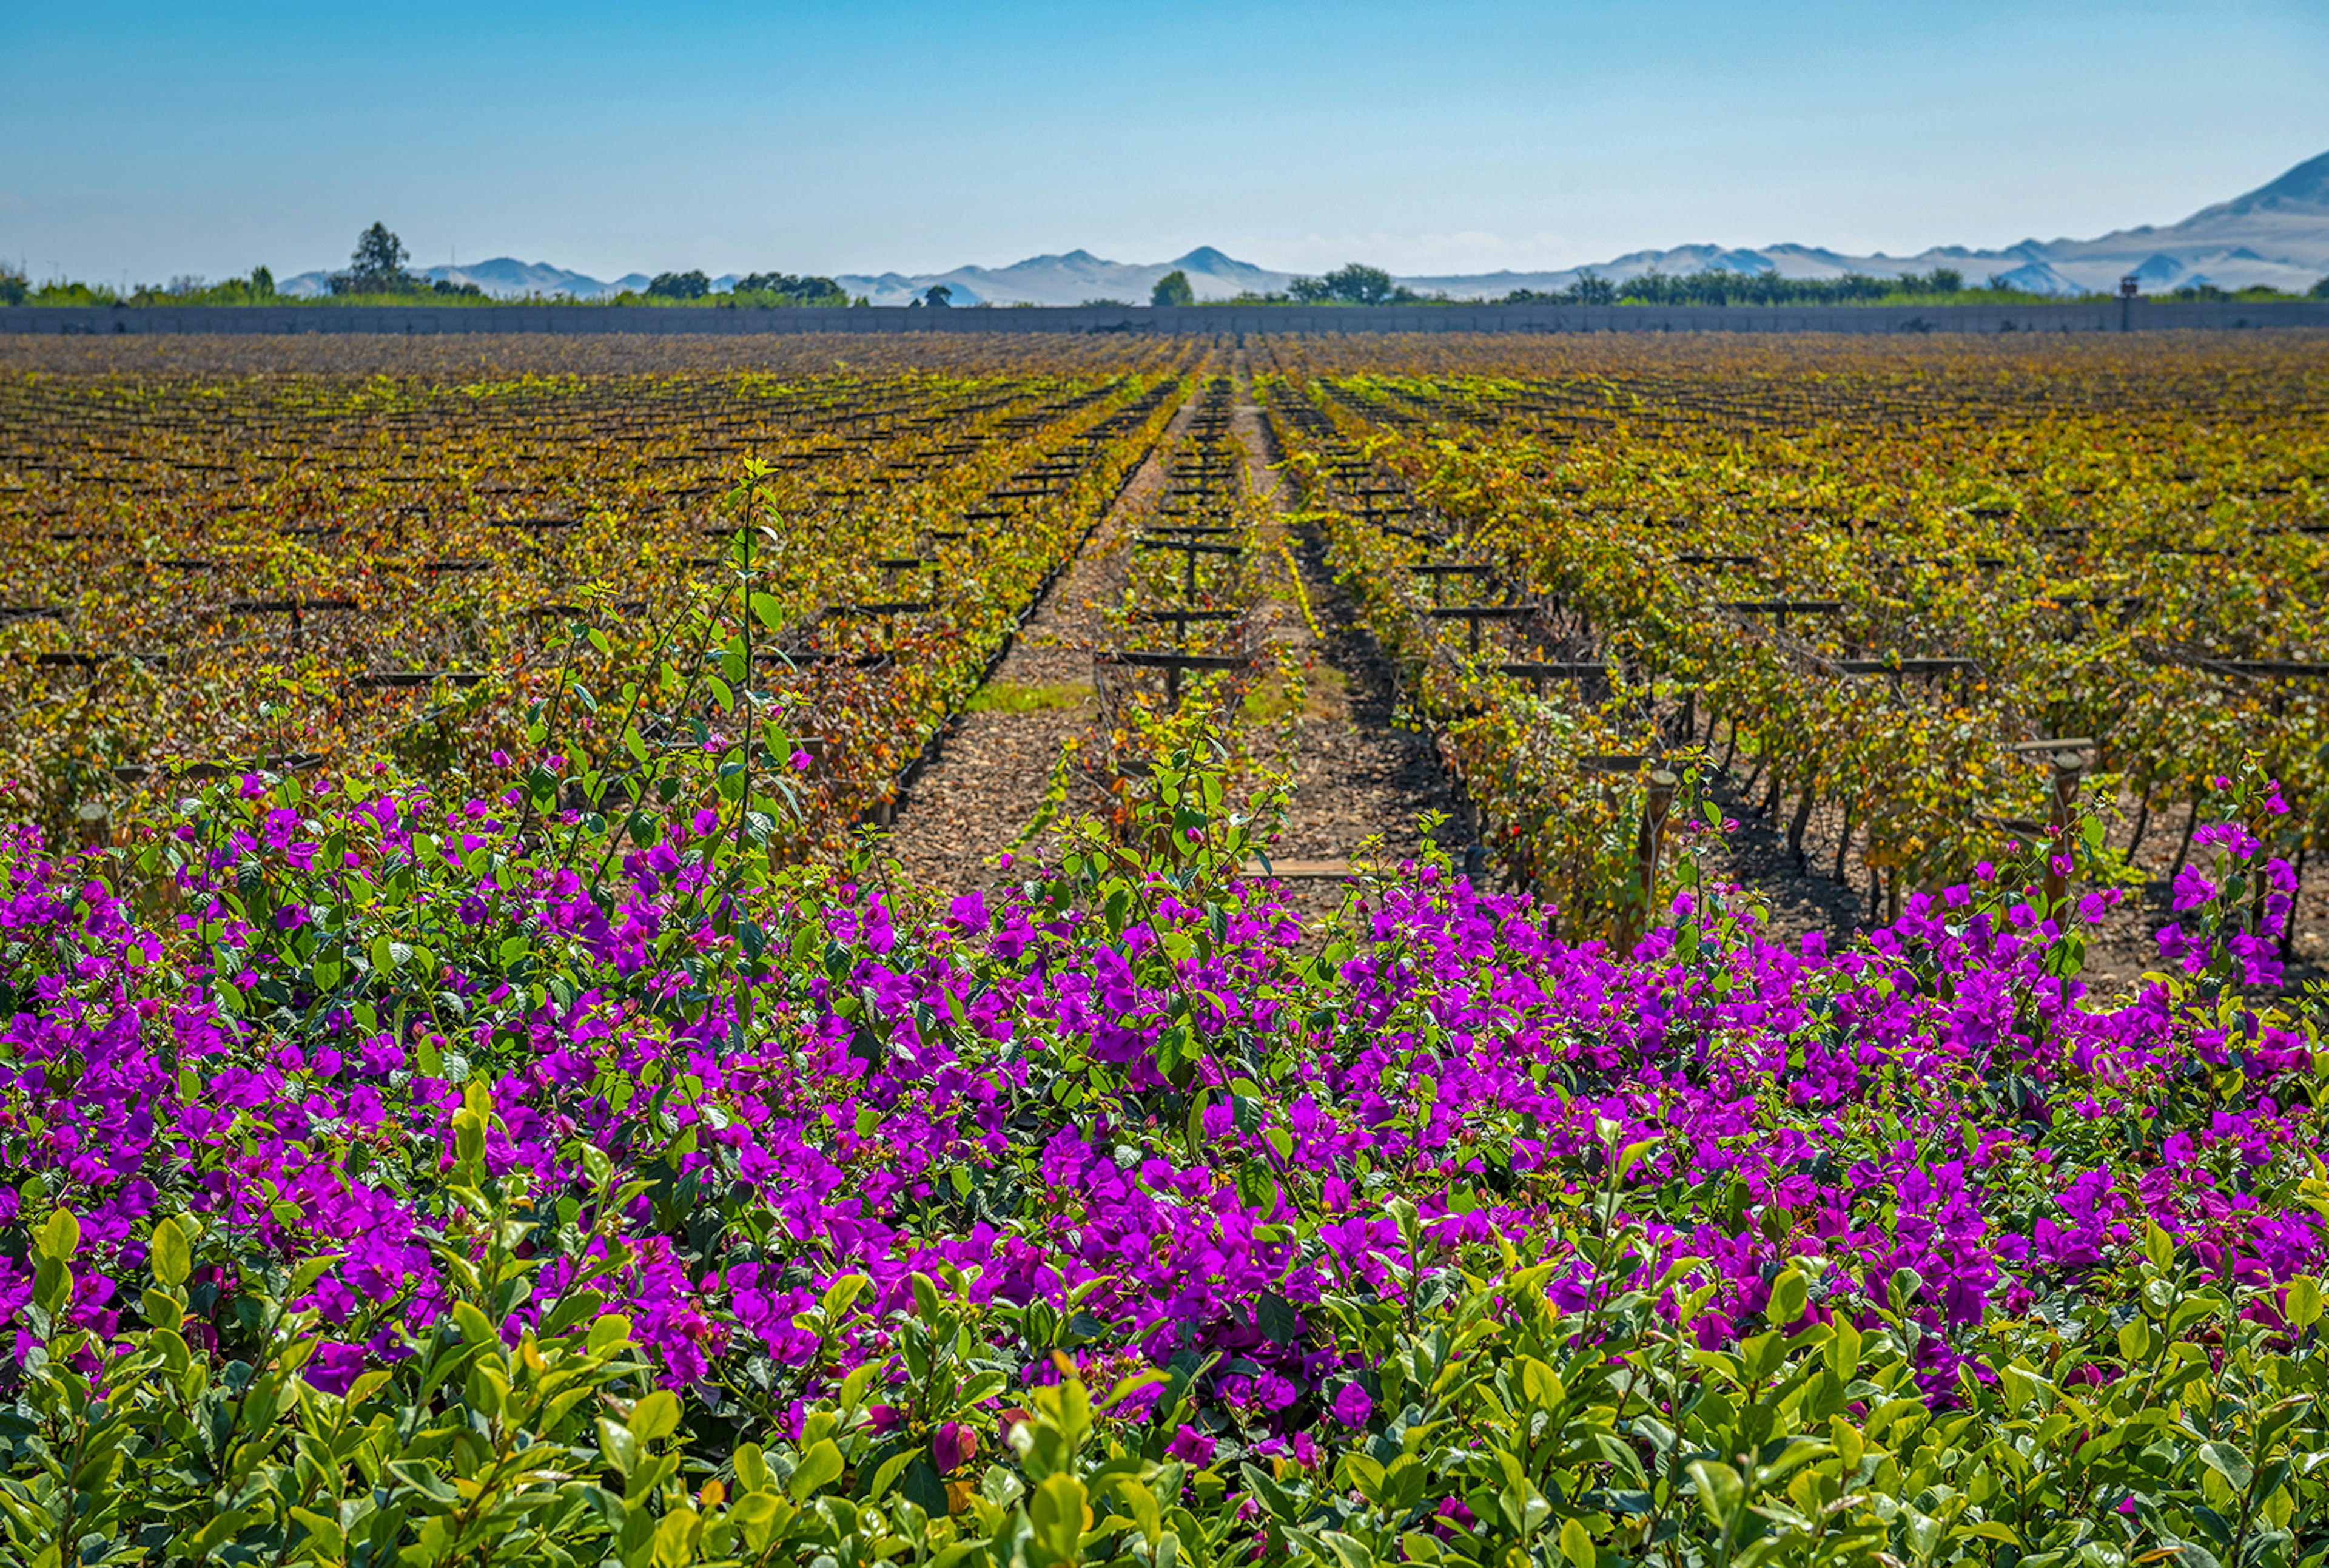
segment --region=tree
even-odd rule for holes
[[[0,264],[0,305],[22,305],[29,295],[29,283],[26,275],[22,271]]]
[[[332,294],[355,295],[410,292],[415,283],[403,269],[410,253],[399,237],[377,221],[361,234],[347,270],[330,275],[327,282]]]
[[[2318,299],[2329,299],[2329,277],[2324,277],[2313,285],[2308,293],[2308,298]]]
[[[694,299],[702,298],[710,292],[710,280],[701,269],[693,269],[684,273],[667,272],[658,275],[649,283],[646,293],[649,297],[677,299]]]
[[[249,290],[255,298],[272,298],[276,292],[276,286],[270,269],[263,264],[253,269],[249,280]]]
[[[1590,306],[1614,305],[1617,298],[1617,286],[1610,280],[1590,271],[1580,273],[1565,293],[1566,298],[1573,303]]]
[[[813,276],[797,276],[778,271],[756,272],[737,278],[732,286],[732,296],[745,302],[788,306],[846,304],[846,297],[831,278]]]
[[[1415,298],[1410,291],[1395,283],[1386,270],[1353,262],[1327,275],[1324,280],[1333,297],[1341,301],[1360,305],[1376,305],[1405,302]]]
[[[1297,277],[1288,283],[1288,293],[1296,302],[1318,304],[1375,305],[1410,303],[1418,298],[1413,292],[1396,283],[1386,270],[1353,262],[1318,278]]]
[[[361,234],[347,269],[330,274],[326,280],[329,291],[335,295],[401,294],[419,291],[426,286],[403,269],[410,253],[399,237],[377,221]]]
[[[952,290],[948,285],[937,284],[925,290],[921,298],[929,306],[935,307],[951,307]]]
[[[1189,307],[1197,303],[1193,289],[1183,270],[1174,269],[1157,280],[1153,288],[1150,305],[1156,307]]]

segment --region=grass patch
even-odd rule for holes
[[[1032,684],[992,681],[973,694],[966,705],[966,711],[1020,713],[1080,706],[1094,694],[1088,685],[1070,682]]]
[[[1289,683],[1282,673],[1274,673],[1249,687],[1241,704],[1244,717],[1250,723],[1269,723],[1294,716],[1297,712],[1307,717],[1334,720],[1347,713],[1346,682],[1342,671],[1323,665],[1306,671],[1300,684]]]

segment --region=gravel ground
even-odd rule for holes
[[[1282,864],[1344,863],[1376,841],[1372,853],[1393,863],[1413,855],[1425,846],[1418,818],[1428,810],[1446,816],[1436,840],[1462,866],[1480,864],[1461,789],[1422,732],[1394,728],[1394,674],[1372,637],[1358,625],[1349,598],[1333,580],[1318,537],[1303,530],[1287,540],[1323,642],[1291,604],[1275,605],[1274,633],[1309,661],[1309,699],[1299,721],[1294,757],[1296,787],[1272,860]],[[1284,505],[1279,477],[1268,467],[1273,454],[1259,411],[1249,401],[1238,405],[1231,427],[1247,449],[1249,489]],[[1326,913],[1341,906],[1344,885],[1332,876],[1287,877],[1287,900],[1306,913]],[[1240,395],[1249,396],[1249,383],[1240,381]]]
[[[1100,622],[1091,605],[1120,595],[1127,570],[1127,543],[1134,524],[1152,508],[1165,482],[1162,456],[1188,422],[1193,402],[1177,411],[1165,437],[1117,500],[1080,553],[1026,624],[983,694],[991,700],[1013,697],[1042,704],[1018,709],[991,707],[961,713],[938,758],[903,796],[888,849],[916,879],[929,886],[957,890],[995,886],[1009,879],[998,864],[1040,808],[1063,746],[1091,725],[1099,710],[1090,685]]]

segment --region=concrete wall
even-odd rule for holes
[[[0,307],[0,334],[450,334],[454,333],[684,334],[978,332],[1197,334],[1448,332],[1594,332],[1908,333],[2107,332],[2127,324],[2137,330],[2329,327],[2329,302],[2138,302],[2127,308],[2112,300],[2045,306],[1879,307],[1579,307],[1553,306],[1066,307],[1014,308],[812,307],[771,309],[516,305],[485,307]]]

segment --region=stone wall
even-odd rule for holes
[[[721,308],[512,304],[486,307],[0,307],[0,334],[448,334],[453,333],[673,334],[985,332],[1132,333],[1196,335],[1476,332],[1979,333],[2329,327],[2329,302],[2121,302],[2113,300],[2037,306],[1864,307],[1447,306],[1365,307],[1191,307]]]

